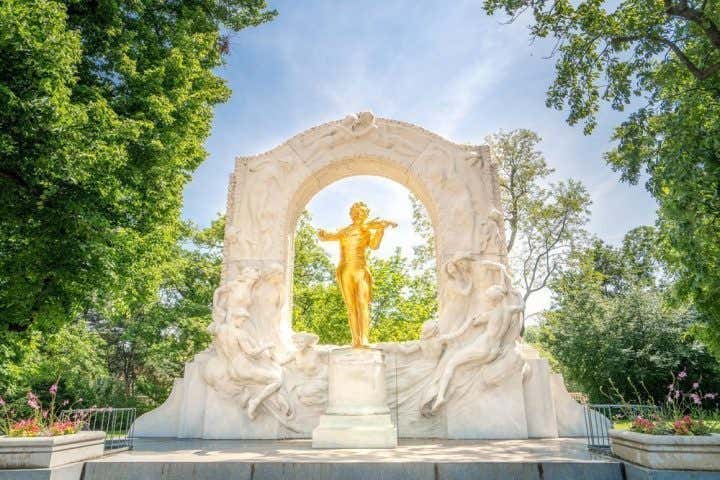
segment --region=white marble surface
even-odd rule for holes
[[[720,472],[720,435],[694,436],[660,435],[651,435],[628,431],[610,430],[609,433],[612,452],[618,457],[636,464],[655,469],[696,470]]]
[[[448,440],[444,439],[400,440],[396,449],[355,449],[319,450],[313,448],[309,439],[291,440],[207,440],[185,439],[137,439],[133,450],[118,453],[95,460],[92,463],[142,462],[225,462],[229,461],[250,462],[324,463],[383,462],[401,463],[412,462],[528,462],[533,461],[563,462],[615,462],[618,460],[589,452],[583,439],[506,440]]]
[[[333,349],[329,355],[328,388],[328,402],[326,412],[319,418],[319,424],[312,432],[312,444],[314,448],[393,448],[397,446],[397,431],[392,422],[387,398],[385,354],[380,350],[372,348],[345,348]]]
[[[73,434],[48,437],[0,437],[0,469],[53,468],[102,456],[104,450],[105,432],[83,432]]]
[[[583,406],[574,400],[572,398],[567,391],[562,375],[558,374],[550,374],[550,383],[555,409],[558,432],[561,437],[583,437],[586,435],[585,417],[585,411]],[[597,425],[605,424],[605,431],[609,430],[612,426],[611,421],[596,411],[590,411],[592,424]]]
[[[526,413],[528,438],[553,438],[558,436],[558,426],[555,411],[555,403],[550,385],[550,368],[547,360],[538,357],[525,359],[527,366],[523,392]]]

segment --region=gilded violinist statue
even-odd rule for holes
[[[362,202],[355,202],[350,209],[351,224],[335,232],[329,232],[321,229],[317,232],[321,241],[338,241],[340,245],[340,261],[336,271],[336,276],[348,313],[349,326],[351,331],[353,348],[362,348],[368,346],[368,340],[370,316],[369,307],[372,294],[372,277],[366,263],[366,252],[368,248],[375,249],[379,248],[386,227],[398,227],[395,222],[377,219],[367,220],[369,215],[369,208]]]

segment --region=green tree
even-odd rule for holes
[[[51,331],[56,324],[68,321],[97,303],[112,302],[118,310],[133,308],[128,304],[154,297],[162,277],[136,274],[165,261],[181,232],[180,211],[183,187],[206,154],[203,145],[211,125],[213,105],[228,99],[229,89],[214,72],[228,46],[220,34],[220,27],[233,31],[270,20],[276,12],[266,10],[263,0],[142,1],[8,0],[0,3],[0,168],[0,314],[3,328],[21,332],[33,325]]]
[[[696,329],[720,359],[720,241],[720,224],[717,220],[720,209],[720,41],[720,4],[715,1],[698,0],[626,1],[620,2],[549,0],[485,0],[484,7],[489,14],[502,9],[514,19],[527,12],[534,17],[529,29],[533,37],[551,37],[555,40],[556,76],[547,93],[547,105],[559,109],[567,108],[569,124],[583,122],[586,134],[596,127],[596,116],[602,101],[621,111],[633,100],[638,107],[614,132],[615,147],[605,157],[611,167],[622,174],[622,180],[635,184],[647,173],[646,187],[657,201],[660,243],[668,268],[678,275],[677,291],[686,299],[694,302],[700,312],[704,327]]]
[[[26,391],[34,391],[44,400],[48,399],[48,388],[55,382],[59,382],[59,401],[66,399],[72,402],[83,398],[82,405],[104,404],[106,398],[118,392],[118,385],[108,370],[106,359],[106,345],[102,338],[83,321],[65,324],[54,333],[44,333],[34,330],[23,336],[13,336],[0,343],[0,395],[9,400],[16,399],[20,401],[14,406],[23,409]]]
[[[47,333],[32,326],[22,335],[5,332],[4,341],[0,342],[0,394],[10,397],[20,397],[30,389],[42,394],[59,378],[61,394],[73,401],[80,397],[84,399],[83,405],[118,406],[133,405],[145,410],[166,399],[174,378],[181,377],[184,364],[208,345],[210,338],[206,329],[211,320],[212,298],[214,290],[219,283],[222,264],[222,248],[225,220],[221,217],[201,231],[189,223],[182,226],[182,235],[167,255],[172,260],[153,267],[157,272],[145,270],[139,274],[158,275],[164,279],[154,298],[146,303],[132,302],[124,309],[116,309],[113,303],[101,309],[87,309],[80,321],[64,323],[55,332]]]
[[[667,392],[666,388],[672,372],[685,368],[704,382],[706,390],[720,387],[720,366],[701,343],[686,332],[698,320],[695,312],[688,305],[672,306],[666,301],[667,288],[662,285],[657,270],[650,273],[638,269],[629,259],[634,258],[637,252],[634,246],[649,234],[648,228],[640,228],[627,234],[622,248],[611,247],[599,241],[573,256],[572,267],[552,282],[553,306],[544,316],[535,340],[558,362],[557,367],[571,383],[590,395],[591,400],[597,402],[612,400],[615,386],[627,399],[636,399],[638,389],[641,396],[661,400]]]
[[[551,280],[565,268],[570,255],[583,241],[587,234],[585,227],[588,220],[590,198],[584,186],[579,182],[572,179],[550,184],[547,178],[555,171],[547,165],[544,155],[537,149],[541,139],[534,131],[519,129],[488,136],[486,140],[499,164],[499,175],[501,197],[507,235],[507,247],[514,276],[526,302],[531,295],[545,288]]]
[[[161,265],[162,283],[155,298],[150,302],[133,304],[130,311],[116,311],[112,308],[101,311],[89,311],[87,316],[93,329],[99,333],[106,343],[108,370],[124,385],[124,394],[128,399],[139,396],[149,399],[148,406],[164,400],[169,392],[174,378],[181,377],[184,364],[209,344],[210,337],[206,329],[211,320],[213,292],[219,283],[222,264],[222,252],[225,218],[220,216],[207,229],[199,230],[191,224],[183,224],[183,233],[169,254],[172,260]]]
[[[300,216],[296,230],[294,245],[293,294],[293,328],[298,331],[309,331],[319,335],[321,343],[338,344],[347,344],[351,341],[345,308],[340,291],[335,282],[335,269],[329,257],[319,244],[316,230],[311,224],[311,216],[305,211]]]

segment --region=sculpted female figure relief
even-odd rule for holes
[[[283,375],[274,353],[275,343],[260,343],[255,336],[251,313],[256,294],[263,280],[273,280],[278,268],[272,265],[264,277],[258,269],[251,267],[244,268],[235,279],[218,288],[214,295],[215,306],[213,321],[208,329],[213,336],[214,353],[205,366],[205,377],[208,382],[219,390],[239,399],[251,419],[255,418],[258,407],[274,395],[274,406],[268,406],[268,410],[275,416],[280,418],[293,416],[291,406],[280,390],[283,384]]]

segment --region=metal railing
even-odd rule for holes
[[[645,415],[656,410],[656,407],[649,405],[631,405],[609,404],[589,404],[583,406],[585,420],[587,447],[591,450],[596,450],[607,453],[610,449],[609,430],[613,428],[620,422],[630,422],[638,415]]]
[[[106,407],[104,408],[93,408],[65,410],[60,415],[66,418],[80,418],[84,420],[84,425],[82,430],[91,431],[103,431],[106,433],[105,444],[105,450],[133,449],[133,426],[136,416],[136,408],[118,408]]]

